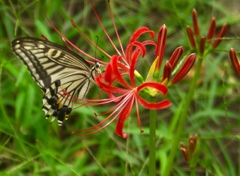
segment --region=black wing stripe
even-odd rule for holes
[[[85,60],[75,53],[59,45],[43,40],[28,37],[26,38],[21,38],[17,39],[12,42],[12,47],[15,54],[24,62],[33,78],[41,88],[44,91],[43,104],[42,108],[45,113],[46,117],[52,116],[54,120],[54,118],[58,118],[59,125],[61,125],[64,119],[71,111],[73,106],[74,96],[77,95],[79,99],[83,99],[89,90],[90,85],[92,77],[92,69],[88,63]],[[67,94],[63,92],[64,90]]]

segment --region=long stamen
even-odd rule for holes
[[[95,58],[82,50],[75,45],[62,34],[53,24],[44,12],[45,17],[47,20],[50,26],[60,35],[64,42],[66,42],[75,49],[79,52],[86,56],[87,57],[91,59],[96,61],[96,58]],[[98,60],[97,60],[98,62],[103,63],[102,61]],[[86,61],[91,63],[91,61],[86,60]]]
[[[96,133],[100,131],[106,127],[110,124],[118,117],[119,117],[120,112],[121,113],[120,109],[123,109],[127,101],[128,103],[130,97],[131,98],[133,95],[133,93],[129,93],[122,101],[112,108],[110,109],[113,110],[111,114],[99,123],[96,125],[86,129],[78,130],[80,134],[75,134],[81,136],[85,136]],[[86,131],[91,131],[87,133],[85,133],[83,132]],[[105,124],[103,124],[107,121],[109,121]],[[110,121],[107,120],[111,119]]]
[[[111,16],[112,23],[114,27],[115,33],[118,39],[119,44],[122,51],[122,54],[125,59],[125,53],[123,48],[122,43],[120,39],[120,37],[118,33],[118,31],[116,27],[115,20],[114,22],[114,17],[112,13],[112,11],[110,5],[110,0],[108,3],[108,7],[110,14],[110,18]]]
[[[92,41],[85,33],[81,31],[79,27],[77,26],[76,25],[72,19],[71,22],[74,28],[76,28],[81,35],[90,43],[97,49],[107,56],[109,58],[110,58],[112,57],[101,48]]]
[[[92,2],[92,0],[90,0],[92,7],[92,8],[99,23],[106,36],[113,47],[118,54],[118,55],[122,56],[121,52],[119,51],[113,42],[111,38],[108,34],[101,21],[98,15],[94,6]]]

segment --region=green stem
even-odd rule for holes
[[[150,129],[149,146],[149,176],[155,176],[156,174],[156,110],[150,110]]]
[[[179,147],[180,139],[184,130],[184,127],[187,119],[187,115],[194,92],[196,88],[196,84],[199,76],[202,63],[203,59],[199,57],[198,61],[195,74],[191,83],[189,91],[187,95],[181,112],[178,119],[179,119],[179,122],[177,127],[176,134],[173,135],[173,141],[172,145],[168,159],[165,170],[164,169],[163,175],[166,176],[170,175],[174,158]]]
[[[195,171],[196,169],[191,167],[190,172],[190,176],[196,176],[196,172]]]

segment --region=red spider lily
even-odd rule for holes
[[[86,100],[86,103],[79,102],[80,106],[86,105],[91,106],[113,105],[107,112],[100,114],[95,113],[98,116],[106,116],[106,118],[96,125],[90,128],[76,131],[73,133],[81,136],[95,133],[101,130],[117,119],[116,134],[124,138],[128,135],[123,132],[124,124],[130,115],[130,114],[135,104],[138,122],[141,132],[141,123],[139,109],[139,104],[143,107],[147,109],[160,110],[168,107],[172,104],[166,99],[155,102],[149,101],[141,96],[144,93],[150,97],[160,95],[158,94],[166,95],[168,90],[167,83],[174,84],[181,80],[191,68],[193,66],[196,56],[194,53],[187,56],[185,62],[173,78],[171,78],[172,74],[176,67],[177,63],[180,59],[183,53],[183,48],[179,47],[174,51],[171,57],[164,66],[164,72],[162,77],[159,73],[163,60],[166,43],[167,29],[165,25],[164,25],[159,29],[157,42],[154,41],[155,32],[146,27],[141,27],[136,30],[131,37],[128,44],[124,50],[114,22],[110,7],[109,8],[112,20],[120,46],[121,51],[116,47],[104,27],[91,1],[94,12],[101,27],[118,55],[111,56],[95,44],[77,27],[73,21],[71,21],[73,25],[87,41],[93,45],[100,51],[110,58],[110,62],[108,63],[100,61],[81,50],[72,43],[62,34],[56,29],[50,21],[49,22],[53,28],[62,38],[67,45],[75,49],[86,56],[105,65],[105,71],[103,75],[99,75],[95,78],[95,82],[103,91],[107,93],[108,98]],[[155,60],[150,68],[145,81],[140,73],[135,68],[140,57],[144,58],[147,52],[146,46],[155,47]],[[150,35],[150,40],[139,41],[139,38],[146,33]],[[138,82],[134,81],[138,78]]]
[[[135,31],[130,39],[130,43],[127,45],[125,53],[124,51],[119,37],[116,30],[116,34],[119,39],[120,46],[122,50],[122,52],[119,51],[112,41],[102,24],[100,20],[94,7],[92,7],[100,24],[107,37],[114,48],[119,55],[110,56],[104,51],[93,43],[75,24],[73,21],[71,21],[74,27],[92,44],[99,50],[105,54],[106,56],[111,57],[109,64],[105,63],[94,58],[83,51],[77,47],[70,41],[59,31],[55,27],[52,23],[48,20],[53,29],[59,34],[68,47],[72,47],[84,55],[105,65],[106,64],[106,68],[104,76],[100,75],[94,79],[98,86],[108,93],[109,98],[105,99],[91,100],[86,100],[87,103],[80,103],[80,106],[86,105],[93,106],[100,105],[104,105],[112,103],[117,103],[114,107],[107,112],[101,115],[108,115],[103,121],[96,125],[90,128],[84,130],[80,130],[79,133],[83,133],[82,135],[88,135],[99,131],[104,128],[117,118],[118,118],[116,129],[116,133],[120,136],[127,137],[127,134],[123,133],[124,123],[129,116],[132,109],[134,103],[135,103],[137,112],[138,122],[141,130],[140,116],[138,104],[140,104],[144,107],[149,109],[153,109],[157,110],[169,107],[171,105],[169,101],[165,100],[157,102],[148,102],[138,94],[142,91],[149,91],[150,88],[155,90],[161,94],[165,95],[169,89],[164,85],[157,82],[145,82],[137,86],[134,79],[135,75],[140,75],[136,73],[135,67],[138,59],[141,54],[143,58],[146,52],[145,45],[151,45],[156,46],[156,43],[152,40],[147,40],[142,42],[138,42],[137,39],[142,35],[146,33],[150,34],[151,38],[155,37],[154,36],[154,32],[150,30],[146,27],[141,27]],[[126,82],[122,76],[129,74],[130,83]],[[118,81],[121,84],[117,86],[112,85]],[[62,92],[63,97],[69,94],[66,92]],[[117,87],[119,86],[124,87],[124,88]],[[113,22],[115,27],[114,20]],[[73,133],[77,134],[76,132]]]
[[[108,114],[107,118],[95,126],[88,129],[77,131],[82,135],[81,133],[88,134],[96,133],[98,131],[104,128],[116,119],[118,119],[115,132],[120,136],[126,138],[127,134],[123,132],[124,124],[129,116],[132,109],[135,103],[136,108],[139,127],[141,128],[141,123],[138,104],[141,104],[144,108],[158,110],[169,107],[171,105],[168,100],[164,100],[156,102],[150,102],[139,96],[141,91],[151,96],[156,96],[159,94],[165,95],[168,90],[164,83],[166,83],[165,77],[168,81],[172,73],[172,70],[168,71],[168,69],[164,70],[162,81],[153,81],[154,79],[143,81],[140,85],[136,85],[135,78],[142,78],[136,70],[136,65],[140,56],[144,58],[146,51],[146,46],[149,45],[156,47],[155,57],[158,58],[154,63],[159,64],[159,58],[163,58],[163,54],[164,50],[160,51],[161,46],[166,44],[166,26],[164,25],[160,28],[159,33],[158,40],[162,40],[155,42],[152,40],[147,40],[140,42],[136,40],[147,32],[153,39],[154,33],[146,27],[141,27],[135,31],[130,39],[130,42],[126,48],[126,52],[121,55],[113,55],[106,67],[105,75],[100,75],[95,78],[96,84],[103,90],[108,93],[110,98],[99,100],[89,100],[88,102],[93,105],[99,105],[108,104],[114,102],[117,104],[107,112],[104,115]],[[192,66],[195,60],[196,56],[195,54],[190,54],[178,72],[171,81],[171,84],[174,84],[182,79]],[[183,48],[179,46],[173,53],[169,61],[165,64],[165,68],[168,66],[174,69],[183,53]],[[156,67],[151,67],[149,72],[154,72]]]
[[[89,134],[94,133],[104,128],[116,119],[118,119],[116,127],[116,134],[126,139],[127,135],[127,134],[123,132],[124,124],[131,112],[134,105],[135,103],[138,122],[140,128],[141,130],[141,123],[139,111],[139,105],[137,104],[141,104],[144,108],[149,109],[158,110],[166,108],[170,106],[171,104],[168,100],[164,100],[154,103],[156,102],[150,102],[141,97],[139,93],[144,89],[148,89],[149,88],[157,90],[160,93],[164,95],[166,94],[168,90],[166,86],[160,83],[154,82],[147,82],[143,83],[136,87],[131,84],[126,84],[124,88],[120,88],[116,86],[113,86],[109,85],[102,80],[105,79],[101,76],[98,76],[95,80],[98,85],[106,92],[110,92],[116,96],[107,99],[99,100],[90,100],[93,104],[94,102],[99,105],[117,101],[116,105],[112,108],[106,113],[104,114],[109,114],[107,118],[106,118],[101,122],[97,125],[93,127],[88,129],[89,130],[94,130],[87,133]]]
[[[130,66],[129,72],[130,80],[134,80],[131,83],[127,83],[122,77],[118,69],[116,69],[118,60],[122,58],[119,56],[113,56],[112,68],[113,68],[112,72],[107,72],[104,74],[113,74],[117,75],[116,80],[120,82],[123,87],[124,88],[120,88],[115,86],[110,85],[107,83],[105,83],[103,77],[99,76],[95,79],[96,83],[105,91],[115,95],[120,93],[121,99],[117,104],[113,110],[116,112],[117,109],[119,109],[118,116],[118,120],[116,128],[116,133],[120,136],[124,137],[128,136],[126,134],[122,132],[124,125],[124,123],[129,116],[133,106],[135,102],[135,104],[137,112],[138,123],[141,129],[141,126],[138,103],[142,105],[144,108],[158,110],[169,107],[171,105],[169,101],[167,100],[160,101],[156,103],[152,102],[149,102],[142,98],[139,94],[143,89],[154,89],[158,91],[160,93],[164,95],[166,94],[168,90],[166,86],[160,83],[156,82],[145,82],[141,84],[138,86],[136,86],[134,79],[134,70],[133,68],[132,70]],[[113,117],[117,119],[117,116]]]
[[[130,39],[130,42],[126,48],[126,52],[121,55],[113,55],[111,59],[106,68],[104,75],[100,75],[95,78],[95,82],[99,87],[110,95],[108,99],[94,100],[87,101],[92,105],[100,105],[112,103],[116,103],[116,105],[103,115],[109,114],[102,122],[88,129],[78,131],[78,135],[95,133],[104,128],[116,119],[118,118],[116,128],[116,134],[126,139],[127,134],[123,132],[124,124],[128,118],[133,107],[135,104],[139,127],[141,128],[141,123],[139,109],[139,104],[148,109],[158,110],[169,107],[171,104],[168,100],[164,100],[156,102],[151,102],[146,100],[140,96],[140,92],[144,92],[151,96],[151,91],[153,90],[163,95],[167,94],[168,88],[164,85],[159,82],[155,82],[151,81],[140,83],[142,84],[136,86],[135,77],[140,75],[136,73],[136,65],[138,60],[140,56],[144,57],[146,53],[146,45],[151,45],[156,46],[155,42],[151,40],[148,40],[141,42],[136,41],[140,36],[148,32],[152,38],[155,34],[146,27],[141,27],[135,31]]]

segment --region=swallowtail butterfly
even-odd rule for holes
[[[28,37],[23,38],[19,38],[12,41],[12,49],[16,56],[20,58],[27,67],[32,77],[40,87],[44,94],[43,99],[43,104],[42,108],[45,113],[46,118],[52,116],[53,121],[56,117],[58,120],[58,125],[62,126],[63,121],[67,118],[70,113],[72,109],[73,103],[73,98],[76,94],[79,99],[83,99],[88,92],[90,87],[91,81],[97,75],[101,73],[100,68],[99,69],[100,64],[98,63],[91,65],[87,62],[81,57],[77,54],[70,50],[57,44],[44,40]],[[62,92],[68,92],[64,94]]]

